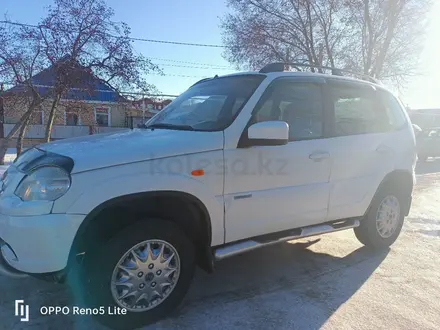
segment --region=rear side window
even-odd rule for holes
[[[385,107],[390,124],[394,129],[399,129],[403,127],[406,123],[406,118],[404,114],[404,109],[400,102],[390,93],[384,91],[380,91]]]
[[[332,102],[334,109],[334,136],[340,136],[355,135],[362,134],[379,133],[393,130],[393,126],[391,118],[388,113],[387,108],[381,100],[380,96],[376,92],[369,88],[358,88],[346,85],[335,85],[330,87],[330,93]]]

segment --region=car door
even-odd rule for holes
[[[332,166],[330,182],[330,191],[328,221],[345,218],[361,216],[365,213],[378,186],[384,177],[394,169],[395,158],[403,144],[408,142],[397,129],[393,134],[393,128],[406,122],[403,116],[393,124],[387,114],[387,108],[383,101],[383,94],[372,85],[347,81],[329,79],[326,86],[328,101],[330,105],[332,114],[332,137],[328,141],[328,147],[332,157]]]
[[[322,84],[326,81],[320,78],[305,78],[279,78],[269,85],[255,107],[247,127],[254,123],[269,120],[285,120],[289,125],[289,141],[286,145],[245,147],[240,144],[229,148],[225,147],[225,222],[226,234],[225,241],[229,242],[251,237],[323,222],[326,218],[329,193],[329,181],[331,161],[327,146]],[[244,128],[242,139],[246,138],[247,128]]]

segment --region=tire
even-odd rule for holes
[[[395,242],[399,235],[403,226],[404,218],[403,206],[404,201],[403,194],[390,186],[382,188],[377,192],[367,213],[360,223],[359,227],[354,228],[355,235],[360,242],[366,246],[373,249],[384,249],[389,247]],[[381,207],[382,203],[393,205],[392,209],[389,210],[396,215],[390,216],[393,220],[393,228],[392,233],[388,232],[384,235],[383,222],[380,221],[378,226],[377,218],[380,209],[385,218],[388,211],[385,211],[385,206]],[[379,228],[381,228],[382,234],[380,233]],[[397,200],[397,206],[394,204]],[[395,214],[397,209],[397,214]]]
[[[118,233],[105,243],[94,253],[85,256],[83,273],[87,279],[83,285],[84,295],[87,307],[104,307],[106,313],[95,316],[99,322],[113,329],[129,329],[138,328],[155,322],[171,313],[182,301],[191,283],[195,267],[195,257],[194,246],[181,230],[173,223],[165,220],[152,219],[136,223]],[[169,286],[162,290],[171,290],[166,297],[164,293],[164,299],[154,307],[145,311],[127,311],[126,315],[109,315],[107,308],[113,311],[115,307],[125,307],[114,298],[116,288],[125,289],[124,285],[115,286],[111,287],[111,282],[115,277],[114,273],[116,265],[120,262],[122,257],[135,246],[149,240],[152,248],[156,246],[160,254],[160,242],[164,242],[173,248],[175,252],[166,246],[162,255],[166,257],[166,252],[170,261],[177,270],[178,261],[180,265],[178,272],[176,270],[169,277],[174,278],[178,274],[178,278],[173,287]],[[135,253],[139,257],[144,257],[147,262],[141,263],[141,267],[134,271],[131,276],[118,268],[118,272],[131,279],[133,286],[140,288],[144,282],[144,293],[157,281],[157,289],[160,289],[162,280],[157,275],[156,269],[162,269],[160,265],[165,263],[155,264],[149,272],[153,255],[147,255],[147,248],[141,254]],[[163,274],[168,273],[169,269],[163,267]],[[172,253],[177,252],[177,257],[169,257]],[[144,275],[139,278],[141,270],[144,270]],[[124,266],[134,264],[125,263],[129,259],[125,259]],[[141,300],[142,304],[147,304],[145,300]],[[130,258],[134,260],[134,256],[130,254]],[[136,298],[132,296],[127,300]],[[150,249],[151,253],[155,252]]]

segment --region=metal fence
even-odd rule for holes
[[[55,125],[52,127],[51,138],[56,139],[61,139],[80,136],[122,131],[130,129],[123,127],[109,127],[87,126],[83,125],[75,126]],[[25,138],[37,139],[41,139],[45,138],[45,133],[46,125],[29,125],[27,129],[25,134]],[[15,125],[16,124],[4,124],[4,133],[6,137]]]

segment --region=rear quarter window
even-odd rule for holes
[[[384,132],[391,130],[390,123],[383,105],[379,97],[375,91],[364,86],[360,86],[345,84],[331,84],[330,89],[332,104],[334,111],[334,136],[342,136],[377,133]]]
[[[403,106],[399,100],[394,96],[390,93],[385,91],[379,91],[381,94],[384,106],[388,116],[390,125],[395,129],[399,129],[405,126],[406,122],[407,122]]]

